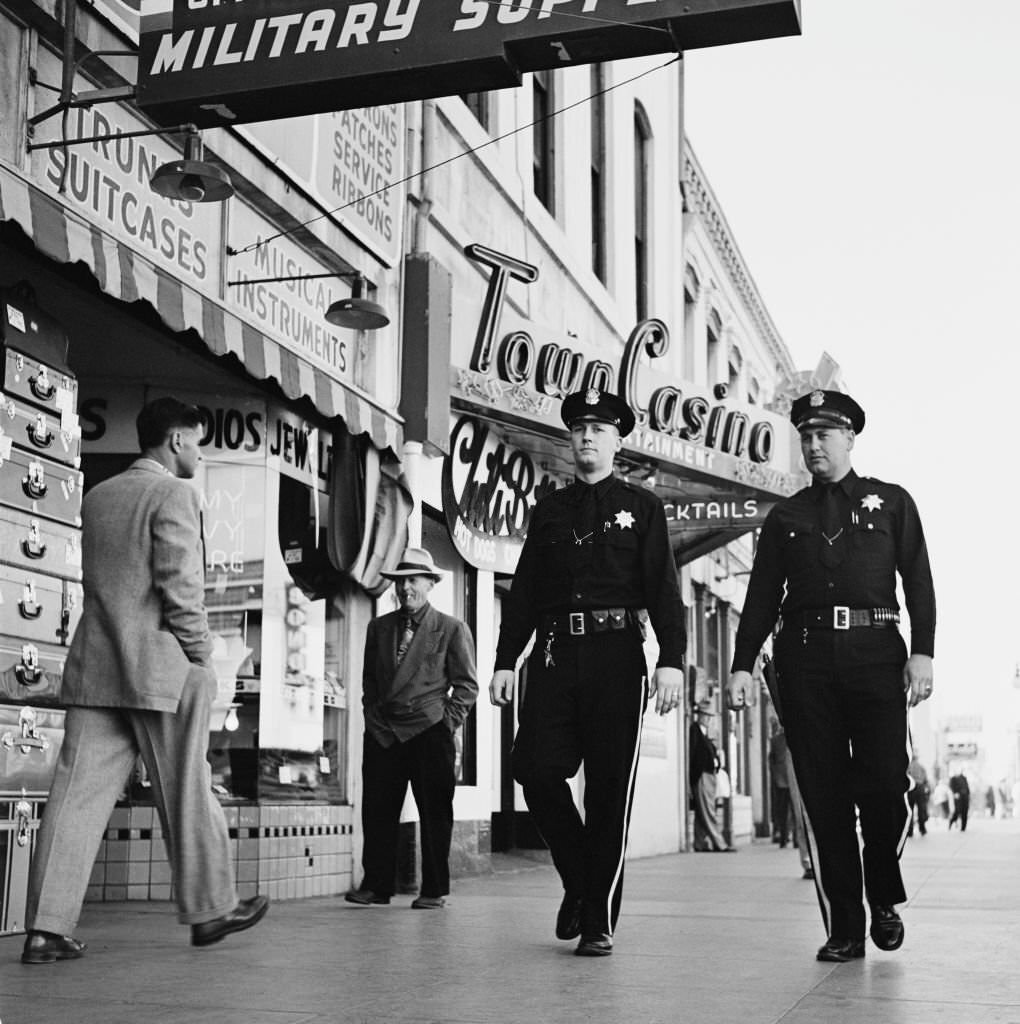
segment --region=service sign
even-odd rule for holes
[[[794,34],[800,31],[799,0],[505,0],[360,0],[145,0],[142,11],[138,88],[138,105],[165,123],[190,120],[202,125],[231,124],[516,86],[524,72]]]
[[[297,183],[319,201],[379,259],[392,267],[400,258],[404,186],[389,184],[402,178],[405,133],[403,109],[395,104],[277,121],[246,124],[242,130]]]

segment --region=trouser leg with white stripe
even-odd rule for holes
[[[787,737],[804,806],[815,839],[816,881],[822,914],[829,936],[842,939],[863,939],[866,929],[865,894],[869,903],[892,905],[906,900],[899,863],[909,817],[907,799],[907,719],[902,673],[906,654],[902,639],[894,630],[855,629],[846,632],[784,631],[776,645],[776,660]],[[856,826],[858,811],[863,851],[859,845]]]
[[[527,682],[513,754],[514,777],[523,785],[525,798],[537,828],[548,845],[566,891],[584,897],[583,926],[585,933],[612,933],[620,910],[624,859],[636,771],[641,722],[646,699],[645,663],[639,634],[628,630],[580,638],[556,637],[552,646],[553,665],[546,666],[543,637],[528,663]],[[584,762],[584,821],[574,803],[568,781]]]

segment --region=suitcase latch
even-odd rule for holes
[[[16,842],[18,846],[23,847],[27,845],[29,840],[32,811],[31,805],[26,799],[22,798],[15,804],[16,828]]]
[[[38,734],[36,730],[37,719],[35,710],[30,707],[23,707],[19,716],[20,737],[16,735],[11,731],[6,731],[0,739],[0,743],[7,750],[17,746],[23,754],[28,754],[33,748],[45,751],[49,749],[49,741],[45,735]]]

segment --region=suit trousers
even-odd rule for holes
[[[539,636],[529,663],[512,758],[514,778],[521,783],[533,821],[548,847],[566,892],[582,897],[582,930],[587,934],[614,932],[622,899],[624,860],[639,750],[641,723],[647,698],[646,667],[640,634],[634,628],[577,638],[556,636],[551,646],[552,664],[547,666],[543,638]],[[579,814],[568,782],[584,763],[584,820]]]
[[[453,824],[453,802],[455,790],[455,740],[444,719],[403,743],[395,742],[386,748],[367,732],[364,737],[362,821],[364,837],[362,886],[380,895],[390,896],[394,893],[400,814],[409,783],[419,812],[422,868],[421,896],[442,897],[450,892],[449,855]]]
[[[906,649],[897,630],[860,628],[843,631],[817,630],[784,630],[775,643],[775,656],[788,745],[815,849],[816,887],[828,936],[838,939],[863,939],[866,931],[864,896],[872,904],[893,905],[906,899],[899,863],[909,821],[907,767],[909,763],[906,704],[903,677]],[[858,839],[858,814],[863,851]]]
[[[179,922],[187,924],[205,923],[231,912],[237,905],[232,852],[224,813],[213,793],[207,754],[212,693],[210,671],[196,667],[190,672],[176,713],[143,710],[71,706],[66,713],[64,738],[49,797],[38,832],[30,874],[27,913],[28,928],[70,936],[74,932],[103,833],[139,754],[147,769],[174,879]]]

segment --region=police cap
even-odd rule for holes
[[[818,389],[801,396],[792,403],[790,417],[796,429],[800,430],[815,427],[838,427],[851,429],[858,434],[865,428],[865,412],[849,395],[838,391]]]
[[[593,387],[583,391],[575,392],[567,396],[561,404],[561,418],[569,429],[575,421],[588,420],[608,423],[617,427],[621,437],[627,436],[635,426],[635,415],[626,402],[616,394]]]

